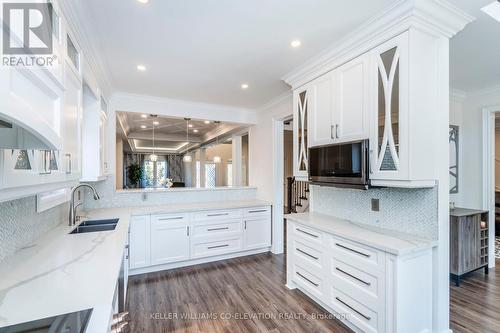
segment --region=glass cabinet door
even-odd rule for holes
[[[307,134],[308,122],[307,120],[308,116],[309,101],[308,100],[308,90],[307,89],[295,93],[294,104],[294,117],[293,121],[294,127],[294,176],[299,179],[303,180],[307,180],[308,174],[308,160],[307,156],[308,138]]]

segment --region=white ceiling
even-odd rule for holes
[[[288,90],[287,86],[280,80],[282,76],[331,45],[395,0],[284,0],[280,1],[258,0],[249,1],[221,0],[195,1],[151,0],[145,5],[135,0],[85,0],[81,14],[92,43],[109,71],[113,88],[119,91],[193,101],[250,108],[259,107]],[[479,8],[493,0],[453,0],[452,2],[480,19],[451,40],[451,68],[450,72],[452,87],[467,91],[474,90],[500,82],[500,43],[496,42],[500,33],[500,24],[480,12]],[[302,40],[302,45],[295,50],[290,45],[290,41],[296,38]],[[146,72],[137,72],[136,67],[139,63],[147,66]],[[251,87],[247,90],[241,90],[240,85],[245,82]]]

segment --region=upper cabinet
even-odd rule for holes
[[[294,128],[293,133],[293,160],[294,176],[299,180],[308,180],[308,170],[307,172],[308,164],[307,156],[308,148],[308,118],[310,105],[309,100],[310,91],[307,87],[304,89],[300,89],[294,92],[293,99],[294,110],[293,111],[293,124]]]
[[[313,81],[308,85],[310,110],[309,121],[310,147],[356,140],[367,139],[369,135],[368,125],[369,87],[369,55],[363,55],[323,75]]]

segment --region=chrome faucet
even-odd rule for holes
[[[86,187],[91,189],[93,193],[93,197],[95,201],[100,199],[100,197],[96,190],[92,185],[83,183],[74,187],[71,192],[70,210],[69,215],[69,226],[71,226],[75,225],[76,219],[76,211],[77,207],[81,205],[83,203],[78,203],[76,206],[74,200],[74,195],[75,193],[79,188]]]

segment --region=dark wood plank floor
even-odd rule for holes
[[[464,278],[461,282],[460,287],[457,287],[452,283],[450,287],[450,326],[454,333],[500,333],[500,260],[496,259],[496,269],[490,270],[488,275],[484,274],[483,270],[478,271],[471,274]]]
[[[306,296],[297,290],[290,290],[285,287],[285,255],[260,254],[235,259],[131,277],[129,284],[128,305],[131,318],[130,324],[131,332],[244,332],[351,332],[324,310],[315,304]],[[192,316],[185,319],[181,316]]]

